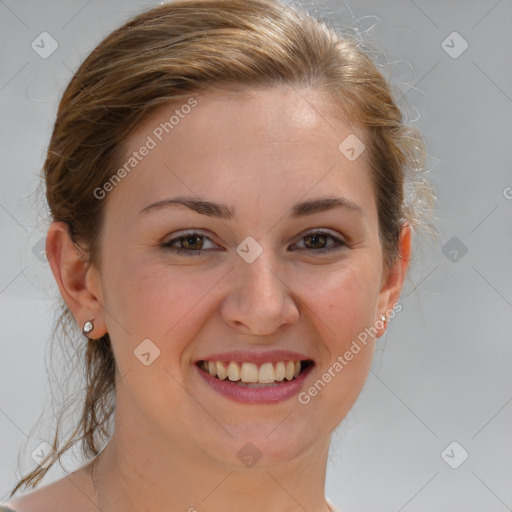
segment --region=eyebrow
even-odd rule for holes
[[[174,197],[160,200],[149,205],[139,212],[139,214],[146,213],[168,207],[178,205],[186,207],[200,214],[221,219],[228,220],[234,219],[236,215],[234,209],[226,205],[208,201],[192,197]],[[295,204],[291,209],[290,216],[293,218],[298,218],[338,208],[347,209],[356,213],[359,215],[364,216],[363,208],[349,199],[341,197],[325,197],[302,202]]]

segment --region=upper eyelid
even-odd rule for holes
[[[167,244],[186,237],[189,236],[197,235],[205,238],[215,243],[211,236],[207,235],[203,233],[199,230],[195,230],[193,229],[188,231],[180,232],[177,235],[173,235],[171,238],[167,239],[164,238],[164,244]]]
[[[298,235],[298,242],[295,243],[300,242],[303,238],[312,234],[319,234],[325,236],[329,236],[338,241],[346,245],[347,245],[345,238],[341,235],[337,233],[333,233],[327,228],[312,228]],[[212,237],[203,233],[199,229],[197,230],[192,229],[190,230],[179,233],[168,240],[163,242],[164,245],[170,245],[170,244],[188,236],[197,235],[206,239],[217,245],[218,245],[212,238]]]

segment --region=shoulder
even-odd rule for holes
[[[45,485],[10,501],[0,504],[0,512],[66,512],[71,509],[77,512],[82,512],[97,511],[94,488],[93,488],[85,466],[74,472],[50,484]]]

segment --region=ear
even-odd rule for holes
[[[93,321],[94,329],[85,336],[95,340],[106,334],[107,330],[104,318],[104,313],[99,274],[98,270],[88,262],[70,237],[68,226],[65,222],[53,222],[49,228],[46,240],[46,255],[63,299],[74,316],[81,331],[86,321]]]
[[[411,228],[409,224],[405,223],[401,231],[399,242],[399,255],[391,267],[386,267],[383,277],[377,308],[376,328],[383,323],[382,328],[378,329],[377,338],[382,336],[385,332],[387,326],[387,322],[381,322],[381,315],[385,315],[388,321],[388,312],[393,309],[399,298],[411,258]]]

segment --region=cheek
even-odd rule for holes
[[[358,263],[347,263],[335,271],[331,270],[325,274],[324,279],[319,279],[318,275],[314,277],[310,275],[306,278],[302,279],[305,289],[309,290],[307,297],[307,304],[314,311],[318,324],[324,326],[325,339],[331,347],[341,349],[374,321],[373,317],[378,295],[377,277],[372,272],[372,265],[363,265],[364,261],[361,257]]]
[[[138,343],[147,338],[153,341],[162,351],[168,352],[171,346],[174,356],[185,348],[185,340],[180,347],[180,339],[189,339],[193,334],[191,330],[200,328],[202,323],[199,318],[204,312],[204,308],[208,301],[208,294],[215,291],[215,286],[219,284],[225,271],[200,270],[198,266],[166,266],[165,263],[126,257],[120,265],[111,265],[108,280],[108,290],[106,308],[115,317],[110,323],[119,340],[131,339],[130,346],[132,350]]]

